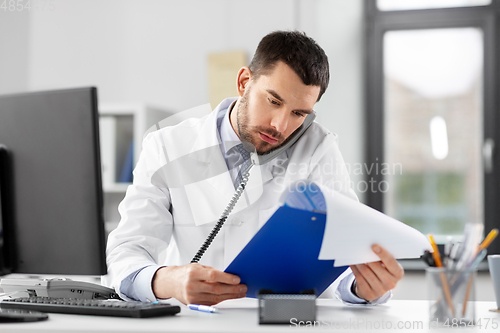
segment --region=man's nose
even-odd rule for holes
[[[276,112],[273,116],[271,120],[270,125],[277,131],[283,134],[286,130],[288,125],[288,117],[286,113],[287,112]]]

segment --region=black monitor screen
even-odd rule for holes
[[[13,273],[48,274],[95,275],[106,274],[104,229],[99,151],[97,93],[95,87],[0,96],[0,145],[7,147],[11,172],[8,176],[12,183],[11,190],[2,195],[11,197],[12,213],[4,223],[12,227],[14,252]]]

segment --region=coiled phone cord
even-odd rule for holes
[[[252,163],[242,175],[242,180],[230,201],[223,212],[217,223],[214,227],[210,233],[207,238],[191,261],[191,263],[198,263],[201,258],[208,248],[220,230],[242,194],[245,188],[249,178],[249,172],[251,168],[254,164]]]

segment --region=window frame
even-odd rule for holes
[[[484,41],[483,106],[483,142],[490,137],[495,143],[493,158],[494,170],[490,173],[483,172],[484,178],[484,199],[483,206],[485,235],[494,228],[500,228],[500,157],[498,153],[500,142],[500,128],[500,111],[499,104],[500,88],[498,84],[500,73],[500,56],[496,60],[494,56],[499,54],[500,28],[499,24],[500,14],[500,0],[494,0],[488,5],[469,7],[384,11],[380,11],[375,0],[365,0],[365,86],[365,160],[368,165],[384,162],[384,93],[383,40],[385,31],[402,30],[475,27],[482,29]],[[383,211],[384,203],[384,193],[367,191],[365,199],[366,203],[379,211]],[[384,176],[380,174],[368,173],[366,177],[366,182],[373,182],[373,188],[377,189]],[[495,240],[488,249],[488,254],[500,254],[500,240]]]

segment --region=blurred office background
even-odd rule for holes
[[[2,51],[0,57],[0,93],[93,85],[98,87],[100,104],[145,103],[161,106],[176,113],[209,102],[208,58],[210,54],[229,51],[244,51],[249,61],[261,37],[275,29],[295,29],[304,31],[321,45],[329,56],[332,79],[328,90],[317,107],[320,122],[340,136],[340,146],[347,162],[355,163],[363,160],[363,38],[363,1],[357,0],[338,1],[282,0],[234,1],[230,0],[146,1],[75,1],[47,0],[45,9],[12,11],[0,9],[0,38]]]
[[[100,105],[148,104],[175,113],[213,101],[210,71],[212,55],[236,52],[249,61],[260,39],[272,30],[303,30],[321,45],[329,56],[331,80],[329,88],[316,108],[319,122],[339,135],[339,145],[349,169],[353,187],[361,200],[426,233],[433,232],[442,244],[449,237],[459,241],[466,222],[482,223],[487,231],[498,224],[498,178],[494,171],[496,130],[498,126],[498,75],[497,56],[499,3],[495,0],[127,0],[15,0],[0,0],[0,94],[93,85],[98,87]],[[394,293],[397,299],[425,299],[418,285],[424,288],[423,271],[409,271]],[[490,276],[486,273],[480,275],[478,300],[493,300]]]

